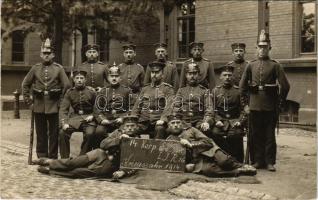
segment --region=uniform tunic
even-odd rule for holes
[[[141,89],[143,86],[144,76],[145,74],[143,66],[139,65],[141,64],[133,63],[121,63],[119,66],[119,67],[121,74],[121,84],[124,86],[128,87],[133,90],[131,91],[134,93],[139,93]]]
[[[79,66],[79,70],[88,72],[87,73],[86,78],[86,85],[95,88],[100,87],[100,88],[104,87],[105,83],[107,79],[107,72],[108,66],[102,62],[98,61],[96,62],[87,62],[81,63],[83,64]]]
[[[233,79],[234,85],[239,86],[239,83],[243,74],[248,63],[247,61],[243,60],[241,61],[232,61],[226,64],[232,65],[234,68],[233,75]]]

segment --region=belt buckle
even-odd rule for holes
[[[84,112],[83,110],[79,110],[78,112],[81,116],[82,114],[83,116]]]
[[[193,112],[188,112],[188,116],[192,117],[193,116]]]
[[[155,111],[151,109],[150,108],[149,113],[153,113]]]
[[[258,87],[259,91],[263,91],[264,90],[264,86],[261,85]]]
[[[44,95],[49,95],[49,92],[48,91],[44,91]]]
[[[226,116],[225,114],[226,118],[230,118],[230,114],[226,114]]]

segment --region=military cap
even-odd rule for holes
[[[246,44],[244,43],[233,43],[231,44],[232,50],[240,48],[238,49],[245,49],[246,48]]]
[[[193,61],[195,60],[191,59],[191,62],[186,65],[185,67],[185,71],[188,72],[200,72],[200,69],[198,64]]]
[[[152,62],[147,65],[149,66],[151,71],[158,71],[163,70],[164,66],[165,68],[165,63],[156,61]]]
[[[182,116],[183,117],[181,113],[177,111],[173,111],[172,113],[167,116],[168,121],[177,120],[182,120]]]
[[[199,47],[199,48],[203,49],[204,45],[204,43],[200,42],[192,42],[189,44],[190,48],[191,49],[195,47]]]
[[[154,44],[155,48],[155,49],[162,48],[166,49],[167,48],[167,44],[165,43],[156,43]]]
[[[80,74],[81,75],[85,76],[86,78],[87,72],[86,71],[80,70],[76,70],[74,71],[73,72],[73,77],[74,77]]]
[[[111,75],[120,75],[120,68],[116,65],[115,61],[114,64],[110,67],[108,69],[108,74]]]
[[[135,52],[136,47],[137,46],[131,43],[126,43],[128,44],[124,44],[122,47],[124,51],[129,49],[130,50],[134,50]]]
[[[138,123],[138,117],[135,115],[127,114],[129,115],[127,115],[123,117],[123,121],[124,125],[126,123]]]
[[[262,30],[261,31],[257,41],[257,45],[270,45],[269,33],[267,33],[264,29]]]
[[[229,64],[225,65],[224,65],[219,68],[220,70],[220,72],[225,72],[223,71],[229,72],[233,72],[234,70],[234,66],[233,66]]]
[[[50,38],[46,38],[44,42],[42,43],[41,50],[42,53],[52,53],[54,51],[54,47],[52,46],[52,42]]]
[[[84,46],[84,50],[86,51],[90,50],[94,50],[99,51],[100,46],[96,44],[86,44],[88,45]]]

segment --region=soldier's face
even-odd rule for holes
[[[158,83],[157,82],[162,80],[163,73],[162,70],[157,70],[159,71],[151,71],[151,75],[150,73],[151,77],[151,81],[154,83]]]
[[[188,71],[186,74],[187,83],[191,85],[196,84],[198,80],[199,76],[199,72],[197,71]]]
[[[257,48],[258,57],[260,58],[264,58],[269,56],[270,46],[268,45],[258,45]]]
[[[118,85],[120,81],[120,76],[118,75],[108,75],[108,82],[112,85]]]
[[[77,75],[73,78],[73,79],[75,86],[76,87],[80,87],[85,86],[86,80],[85,76],[84,76],[80,74],[79,74]]]
[[[204,50],[202,48],[198,47],[193,47],[191,50],[192,57],[195,58],[201,58],[202,56],[202,54]]]
[[[233,77],[233,73],[228,71],[223,71],[220,76],[221,82],[224,84],[222,85],[227,85],[232,84]]]
[[[126,122],[123,126],[123,130],[125,134],[129,135],[133,135],[137,133],[138,129],[138,127],[136,123],[128,122]]]
[[[234,49],[232,54],[234,58],[234,60],[240,60],[244,59],[245,51],[246,50],[239,48],[235,48],[237,49]]]
[[[52,61],[55,55],[53,54],[55,53],[49,52],[41,52],[41,55],[40,56],[44,62],[48,62]]]
[[[182,131],[182,121],[180,120],[171,120],[168,124],[168,129],[169,133],[173,134],[174,135],[179,135]]]
[[[133,61],[136,56],[136,55],[135,51],[131,49],[128,49],[124,51],[123,54],[125,61]]]
[[[165,60],[167,55],[167,50],[164,48],[157,48],[155,52],[155,53],[157,60]]]
[[[91,49],[86,51],[86,56],[88,60],[96,60],[97,59],[99,55],[98,51],[94,49]]]

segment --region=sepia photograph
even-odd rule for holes
[[[313,0],[1,0],[1,80],[0,199],[182,199],[277,200],[284,199],[307,200],[317,199],[317,16],[318,2]]]

